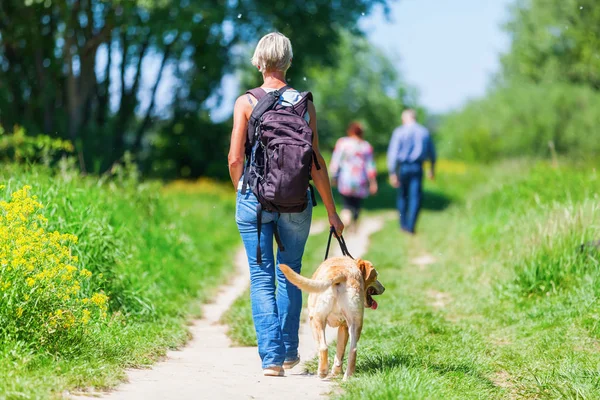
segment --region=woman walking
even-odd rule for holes
[[[364,130],[359,122],[352,122],[347,129],[347,136],[338,139],[333,152],[331,163],[331,173],[334,183],[343,199],[343,209],[341,213],[341,219],[345,226],[349,228],[355,226],[360,214],[363,199],[378,192],[377,174],[373,156],[373,147],[363,138]]]
[[[248,126],[251,114],[259,99],[253,94],[280,93],[278,104],[290,109],[298,107],[313,134],[312,147],[315,158],[311,168],[311,176],[327,211],[329,222],[340,235],[344,227],[336,211],[326,166],[318,147],[317,118],[314,104],[295,89],[288,87],[285,74],[292,62],[292,48],[290,40],[280,33],[271,33],[260,39],[252,58],[252,63],[262,74],[264,82],[259,90],[255,89],[239,97],[234,106],[234,122],[228,159],[230,176],[233,184],[238,189],[236,205],[236,220],[247,254],[250,270],[252,312],[264,376],[284,376],[284,369],[292,368],[299,363],[298,348],[298,335],[302,298],[300,290],[286,280],[279,268],[280,263],[288,264],[295,272],[300,272],[304,250],[310,229],[312,214],[312,203],[308,200],[308,206],[301,212],[290,213],[262,211],[257,198],[252,190],[245,190],[248,171],[244,166],[250,166],[250,162],[245,163]],[[276,257],[273,250],[274,237],[280,245]]]

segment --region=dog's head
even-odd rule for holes
[[[381,295],[385,291],[385,287],[378,281],[378,273],[374,267],[372,263],[366,260],[358,259],[357,261],[357,265],[362,275],[364,281],[365,299],[365,307],[375,309],[377,308],[377,303],[372,296],[377,295]]]

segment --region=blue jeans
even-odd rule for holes
[[[423,170],[421,163],[412,163],[410,164],[401,164],[397,171],[400,182],[400,186],[398,190],[397,201],[397,205],[400,215],[400,224],[402,229],[409,232],[414,233],[418,215],[421,207]]]
[[[236,206],[236,220],[248,258],[250,270],[250,285],[252,312],[256,333],[259,353],[263,368],[281,366],[285,360],[295,360],[298,356],[298,334],[302,304],[301,291],[287,280],[279,268],[280,263],[286,264],[299,274],[305,246],[309,233],[312,216],[312,203],[302,213],[272,213],[264,211],[262,215],[262,225],[260,237],[262,264],[257,263],[256,252],[258,239],[257,232],[257,208],[258,202],[254,194],[249,189],[244,196],[238,190]],[[277,258],[274,257],[274,229],[276,225],[285,251],[277,251]]]

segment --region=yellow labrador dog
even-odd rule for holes
[[[362,332],[364,307],[377,309],[377,303],[372,296],[382,294],[386,288],[377,280],[378,273],[369,261],[359,259],[355,260],[349,257],[334,257],[324,261],[313,275],[312,279],[304,277],[292,270],[289,266],[281,264],[280,268],[290,282],[302,290],[310,293],[308,300],[308,309],[313,335],[319,346],[319,377],[324,378],[328,375],[328,350],[325,335],[326,324],[338,328],[337,343],[337,350],[332,372],[334,376],[342,374],[342,363],[348,339],[350,339],[350,346],[347,369],[344,375],[344,380],[348,379],[355,371],[357,348],[357,343]]]

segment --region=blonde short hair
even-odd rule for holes
[[[285,36],[278,32],[272,32],[262,37],[258,43],[251,61],[254,66],[259,68],[261,72],[274,71],[279,71],[286,72],[290,66],[293,55],[291,41]]]

